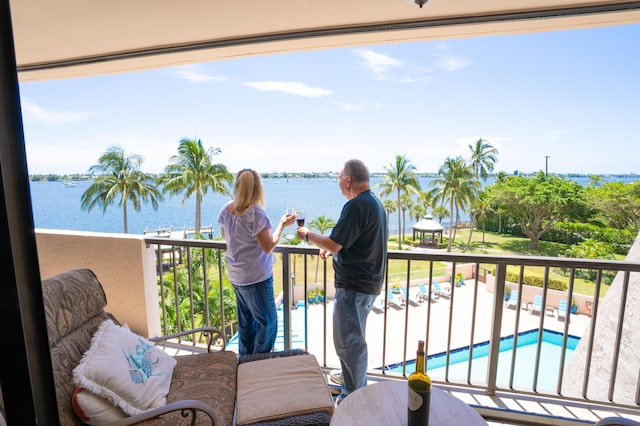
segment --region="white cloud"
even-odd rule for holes
[[[312,87],[305,83],[292,81],[285,82],[277,81],[267,81],[263,82],[248,82],[242,83],[246,86],[257,90],[267,92],[272,91],[285,93],[297,96],[300,96],[312,98],[318,98],[330,95],[334,92],[328,89],[324,89],[319,87]]]
[[[353,52],[362,59],[364,60],[364,67],[370,72],[371,72],[376,80],[386,80],[389,74],[394,67],[399,67],[403,66],[403,62],[387,55],[370,50],[357,50]]]
[[[471,65],[472,61],[471,59],[461,56],[451,52],[449,48],[445,44],[441,44],[436,47],[434,54],[436,58],[436,65],[440,68],[444,69],[448,71],[454,71]]]
[[[204,83],[214,81],[223,81],[227,79],[219,76],[213,76],[206,73],[200,66],[190,65],[176,67],[176,73],[179,77],[192,82],[197,83]]]
[[[365,109],[367,107],[363,104],[343,103],[337,103],[338,107],[345,110],[352,111],[361,111]]]
[[[25,121],[38,122],[48,124],[60,124],[77,123],[85,120],[94,114],[90,112],[79,112],[61,111],[49,110],[27,99],[22,99],[21,101],[22,113]]]
[[[432,80],[432,77],[428,75],[420,75],[416,76],[407,76],[400,78],[399,82],[402,83],[417,83],[424,82]]]

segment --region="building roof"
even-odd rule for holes
[[[425,218],[419,221],[413,225],[413,229],[417,231],[424,232],[442,232],[444,228],[441,224],[434,220],[431,215],[427,215]]]

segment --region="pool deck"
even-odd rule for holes
[[[484,283],[479,282],[475,293],[473,280],[467,280],[464,286],[454,288],[451,300],[441,296],[437,302],[424,301],[418,305],[406,304],[401,308],[388,307],[385,325],[385,315],[372,310],[367,320],[367,338],[369,353],[369,370],[414,358],[418,340],[425,340],[428,320],[428,346],[426,350],[428,355],[444,352],[447,348],[454,349],[488,341],[491,333],[492,321],[493,293],[486,291]],[[340,368],[333,344],[332,326],[333,300],[326,300],[326,339],[322,339],[324,327],[323,304],[308,304],[308,350],[329,368]],[[565,328],[565,321],[557,317],[557,307],[540,315],[530,313],[524,306],[518,310],[504,306],[501,336],[508,336],[518,332],[541,328],[562,332]],[[568,334],[581,337],[590,323],[591,318],[585,315],[569,314]],[[407,329],[406,348],[403,344],[405,325]],[[419,289],[411,287],[411,294],[417,293]],[[474,335],[471,335],[473,322],[475,320]],[[519,312],[518,326],[516,331],[516,317]],[[474,297],[477,299],[474,312]],[[451,323],[451,334],[447,333]],[[322,340],[326,340],[326,348]]]
[[[453,301],[442,297],[435,303],[423,302],[417,305],[406,305],[399,309],[387,307],[386,324],[384,314],[371,311],[367,323],[367,339],[369,350],[369,372],[384,365],[399,363],[406,359],[414,359],[418,340],[425,339],[426,324],[429,317],[429,355],[445,351],[448,346],[452,349],[469,346],[471,342],[480,343],[489,340],[492,323],[493,293],[486,291],[484,283],[479,283],[474,293],[474,280],[467,280],[465,286],[453,288]],[[565,419],[572,419],[583,425],[584,420],[594,422],[600,418],[612,415],[619,415],[640,420],[633,410],[590,404],[582,404],[563,399],[554,399],[501,392],[500,395],[489,396],[478,390],[440,383],[440,388],[478,409],[481,415],[491,418],[496,410],[500,412],[506,409],[511,414],[509,418],[487,422],[491,426],[531,424],[532,416],[540,418],[537,424],[576,425]],[[308,305],[305,313],[304,305],[292,310],[292,340],[294,347],[304,348],[304,318],[306,314],[308,325],[308,350],[326,370],[337,369],[340,365],[333,346],[332,327],[333,301],[328,298],[325,303]],[[501,336],[508,336],[518,332],[541,328],[561,332],[565,330],[565,322],[557,318],[557,308],[552,312],[544,312],[542,316],[530,313],[525,309],[515,310],[504,305]],[[584,315],[569,315],[568,334],[581,338],[591,321],[591,317]],[[370,376],[369,383],[402,377],[395,374],[386,377]],[[277,346],[283,345],[283,328],[280,314]],[[407,346],[403,346],[405,325],[407,324]],[[187,350],[176,350],[172,355],[192,352]],[[471,323],[475,320],[475,334],[471,336]],[[231,345],[226,348],[233,350],[234,341],[230,341]],[[520,315],[516,331],[516,314]],[[476,312],[472,311],[476,297]],[[411,295],[418,289],[411,287]],[[447,333],[451,322],[451,334]]]

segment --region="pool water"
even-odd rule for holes
[[[514,339],[513,335],[501,338],[498,362],[497,385],[501,387],[508,387],[512,359],[514,352],[516,359],[513,384],[515,390],[532,390],[534,375],[538,336],[538,328],[519,333],[515,353],[513,348]],[[559,368],[561,357],[563,333],[543,329],[537,387],[538,391],[553,392],[556,388],[559,375]],[[471,384],[478,385],[486,385],[489,341],[474,345],[471,366]],[[450,351],[449,364],[449,381],[466,383],[470,351],[468,346]],[[446,352],[428,356],[426,363],[427,372],[432,379],[444,381],[445,377]],[[567,339],[567,345],[565,359],[565,364],[575,349],[580,339],[578,337],[569,335]],[[387,372],[402,373],[403,363],[386,367]],[[414,370],[415,361],[408,361],[406,369],[407,375]]]
[[[305,349],[304,330],[305,313],[303,301],[302,304],[298,304],[297,309],[292,309],[290,318],[291,324],[291,347],[295,349],[298,348]],[[284,323],[283,308],[281,304],[277,310],[277,334],[274,346],[275,351],[284,351]],[[238,335],[236,332],[227,342],[226,349],[238,353]]]

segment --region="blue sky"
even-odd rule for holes
[[[144,157],[143,171],[161,173],[182,138],[200,138],[205,146],[222,148],[214,160],[224,164],[233,172],[248,166],[262,172],[284,171],[338,171],[347,158],[362,158],[373,172],[382,171],[399,154],[405,154],[420,172],[436,172],[448,156],[469,158],[469,144],[482,137],[499,150],[496,171],[533,172],[544,169],[547,155],[549,172],[598,174],[639,173],[640,149],[640,24],[594,29],[349,48],[255,57],[116,75],[20,84],[29,173],[84,173],[108,147],[116,145]]]

